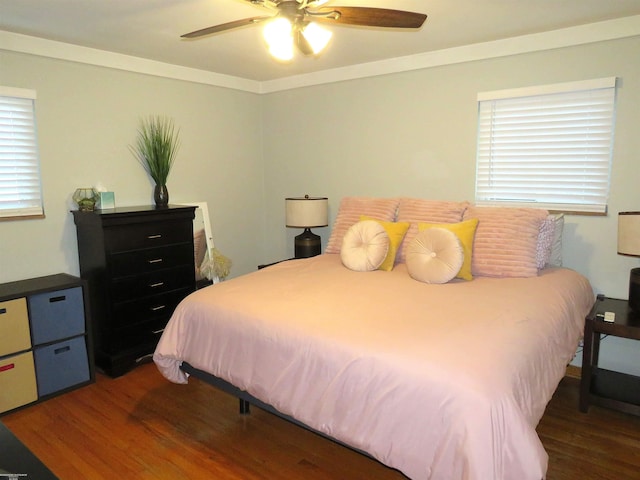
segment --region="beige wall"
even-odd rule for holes
[[[613,296],[626,296],[628,269],[638,265],[638,260],[616,255],[617,211],[640,209],[640,196],[638,168],[640,145],[638,126],[640,111],[640,62],[635,61],[640,50],[640,37],[434,68],[281,92],[265,96],[264,144],[268,245],[271,257],[283,256],[291,251],[294,232],[284,231],[282,198],[288,195],[309,193],[329,196],[332,219],[335,215],[341,196],[349,195],[393,196],[404,195],[438,199],[473,200],[474,194],[477,92],[611,76],[619,77],[616,130],[609,215],[600,217],[568,216],[565,231],[565,264],[588,276],[597,291]],[[319,229],[325,243],[331,231]]]
[[[151,202],[151,183],[126,148],[133,140],[139,116],[154,113],[171,115],[182,130],[183,147],[169,182],[172,202],[208,201],[216,245],[234,261],[233,275],[248,273],[258,264],[293,256],[293,237],[300,231],[284,227],[284,196],[309,194],[329,196],[331,221],[335,216],[340,198],[347,195],[393,196],[404,195],[436,199],[473,200],[475,167],[476,94],[482,91],[611,76],[620,77],[609,216],[568,216],[565,229],[564,264],[588,276],[597,292],[625,298],[629,269],[638,266],[640,260],[616,255],[617,211],[640,209],[638,164],[640,111],[640,37],[451,65],[259,95],[227,89],[15,53],[0,52],[0,84],[38,90],[37,108],[46,213],[46,220],[0,222],[0,282],[63,271],[78,273],[75,231],[69,210],[73,207],[69,197],[77,186],[102,184],[116,192],[116,202],[124,206]],[[640,368],[640,359],[633,344],[608,338],[603,345],[604,362],[628,371]],[[317,229],[326,245],[330,227]]]
[[[331,218],[335,217],[340,198],[347,195],[391,196],[404,195],[437,199],[474,200],[476,121],[476,96],[478,92],[543,84],[613,76],[620,77],[609,215],[596,217],[568,216],[566,220],[564,250],[565,265],[587,275],[597,292],[627,299],[629,269],[639,266],[640,260],[616,254],[617,211],[640,209],[640,61],[640,37],[574,47],[473,62],[274,93],[265,98],[264,143],[268,257],[275,259],[292,255],[295,229],[284,229],[283,197],[308,193],[329,196]],[[603,361],[640,373],[640,359],[635,342],[609,339],[603,343]],[[325,245],[330,229],[317,229]]]
[[[70,197],[76,187],[101,185],[114,191],[117,205],[139,205],[152,203],[152,182],[127,148],[134,142],[139,119],[143,116],[157,114],[171,116],[181,131],[181,147],[168,182],[171,203],[204,201],[208,203],[216,245],[234,261],[233,274],[249,272],[262,259],[261,242],[255,240],[263,237],[263,164],[261,148],[260,97],[254,94],[35,56],[0,51],[0,85],[35,89],[38,96],[36,106],[46,219],[0,222],[0,282],[60,272],[78,274],[77,247],[71,209],[75,207]]]

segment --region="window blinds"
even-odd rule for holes
[[[476,203],[481,204],[496,204],[507,203],[511,205],[532,206],[554,210],[600,213],[606,212],[609,189],[615,114],[615,90],[616,78],[609,78],[479,94],[476,188]]]
[[[11,217],[27,217],[40,216],[44,214],[42,201],[39,162],[36,134],[35,115],[35,91],[14,88],[0,87],[0,219],[5,219]]]

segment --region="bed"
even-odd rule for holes
[[[349,217],[343,200],[326,253],[313,258],[288,261],[194,292],[177,307],[160,340],[153,358],[159,369],[170,382],[187,383],[190,373],[198,373],[266,405],[312,429],[371,456],[413,479],[520,480],[545,478],[548,457],[534,430],[577,348],[586,316],[594,301],[592,288],[586,278],[571,269],[547,265],[527,277],[503,273],[515,268],[511,259],[499,270],[503,275],[488,275],[509,249],[497,238],[487,242],[493,253],[483,252],[485,237],[495,235],[496,229],[484,211],[462,203],[450,223],[470,217],[479,218],[472,248],[478,251],[477,261],[471,264],[473,279],[454,278],[442,284],[417,281],[409,272],[408,247],[421,233],[406,231],[393,256],[397,259],[389,270],[358,271],[346,268],[340,251],[349,229],[363,217]],[[406,218],[410,228],[426,220],[443,220],[431,210],[423,215],[402,208],[400,199],[387,213],[364,208],[366,214],[385,222]],[[528,249],[539,250],[546,214],[531,222],[536,237]],[[515,226],[517,237],[526,236],[526,228]],[[508,237],[508,246],[521,240]],[[483,264],[491,255],[500,257]]]

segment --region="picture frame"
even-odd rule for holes
[[[194,257],[196,272],[196,281],[199,286],[203,283],[210,283],[207,278],[200,274],[200,268],[203,263],[208,262],[210,253],[214,247],[214,242],[213,238],[208,206],[207,202],[187,202],[180,205],[195,206],[193,225],[194,245]]]
[[[108,209],[115,208],[115,196],[114,192],[110,191],[105,191],[101,192],[98,192],[99,198],[99,209]]]

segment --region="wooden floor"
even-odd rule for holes
[[[238,401],[195,379],[188,385],[174,385],[162,378],[153,364],[147,364],[115,380],[99,375],[95,384],[4,416],[0,419],[62,480],[87,479],[157,479],[282,480],[289,479],[320,480],[401,480],[407,477],[370,459],[255,408],[249,416],[238,416]],[[578,382],[565,377],[537,429],[550,458],[548,480],[599,479],[623,480],[640,478],[640,418],[594,407],[585,415],[577,411]]]

